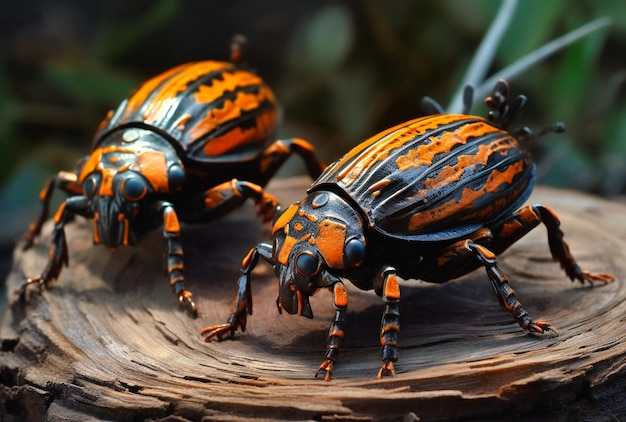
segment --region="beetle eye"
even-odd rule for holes
[[[177,191],[183,188],[185,181],[186,175],[184,169],[179,165],[176,164],[171,166],[168,170],[168,182],[170,191]]]
[[[301,274],[308,277],[312,276],[316,274],[318,270],[318,265],[319,263],[317,257],[307,252],[303,252],[298,255],[296,262],[296,270]]]
[[[88,199],[92,199],[95,195],[97,189],[98,181],[95,175],[93,175],[89,177],[83,182],[83,190],[84,194]]]
[[[366,249],[364,244],[360,239],[352,238],[345,244],[344,253],[346,265],[355,266],[361,263],[365,259]]]
[[[135,176],[131,176],[122,182],[122,193],[125,198],[131,201],[137,201],[143,198],[147,192],[147,186],[144,180],[140,177]]]

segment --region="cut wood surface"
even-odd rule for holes
[[[626,205],[571,192],[538,187],[530,201],[551,206],[561,218],[566,239],[582,268],[615,274],[616,282],[592,287],[570,282],[550,256],[544,227],[537,228],[498,258],[501,268],[508,275],[520,301],[536,320],[547,320],[561,332],[557,338],[539,338],[524,332],[499,305],[483,269],[441,286],[412,280],[402,282],[400,346],[395,378],[375,379],[380,363],[379,329],[383,306],[379,296],[349,286],[350,299],[346,339],[330,383],[313,376],[323,359],[327,329],[333,315],[330,293],[323,290],[310,300],[316,319],[277,314],[277,283],[269,266],[261,263],[253,275],[254,314],[248,318],[248,329],[230,340],[205,342],[199,333],[203,327],[225,322],[231,309],[241,259],[255,243],[268,239],[268,228],[259,224],[250,205],[222,220],[183,229],[188,288],[195,293],[200,312],[195,320],[179,309],[162,270],[162,237],[159,230],[147,234],[137,246],[112,251],[92,244],[91,224],[79,218],[66,227],[71,263],[48,289],[30,288],[26,304],[18,300],[18,292],[26,277],[38,274],[46,265],[51,229],[49,221],[36,245],[25,253],[16,248],[12,272],[7,280],[8,305],[1,323],[0,399],[2,420],[238,420],[242,419],[352,421],[391,420],[626,420],[626,279]],[[309,180],[297,178],[274,181],[269,188],[285,205],[302,198]]]

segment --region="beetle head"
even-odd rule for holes
[[[296,313],[312,318],[312,313],[308,299],[318,288],[327,286],[330,273],[334,270],[347,271],[361,265],[366,256],[365,238],[363,230],[363,221],[356,211],[344,200],[336,194],[328,191],[312,192],[306,199],[287,208],[275,221],[272,232],[274,239],[273,252],[276,272],[280,282],[278,305],[290,314]]]
[[[141,174],[131,170],[121,172],[93,172],[83,183],[84,195],[89,199],[94,221],[94,243],[102,243],[108,247],[115,248],[119,246],[133,244],[137,239],[131,223],[139,213],[141,200],[153,191],[148,182]]]
[[[137,234],[152,222],[136,221],[136,217],[140,214],[141,210],[152,205],[156,194],[168,194],[182,189],[185,179],[183,167],[173,147],[163,138],[148,130],[131,128],[123,131],[114,132],[102,141],[82,166],[79,179],[83,187],[83,194],[88,200],[94,222],[94,243],[102,243],[108,247],[115,248],[135,243]]]

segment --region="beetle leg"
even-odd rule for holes
[[[347,291],[343,283],[338,279],[332,286],[333,304],[335,311],[335,316],[329,328],[327,338],[327,348],[325,358],[315,375],[316,377],[323,371],[325,371],[325,381],[330,381],[333,368],[339,353],[340,346],[345,336],[344,330],[347,320],[347,314],[348,296]]]
[[[82,188],[78,181],[77,174],[68,172],[61,171],[53,178],[48,181],[39,194],[39,198],[41,206],[40,211],[37,217],[29,226],[27,230],[23,235],[24,242],[23,249],[28,250],[33,244],[35,238],[41,233],[41,229],[49,214],[49,208],[54,188],[57,187],[69,193],[78,194],[82,194]]]
[[[251,198],[257,205],[257,213],[263,222],[271,221],[277,213],[279,209],[278,203],[274,196],[263,191],[262,187],[254,183],[237,179],[233,179],[214,187],[204,192],[201,198],[203,202],[202,206],[197,210],[192,210],[188,216],[190,221],[204,221],[225,215],[242,204],[246,199]]]
[[[164,259],[164,268],[174,293],[178,296],[179,303],[190,311],[193,316],[197,316],[198,309],[193,299],[193,295],[185,286],[183,255],[183,251],[180,233],[180,224],[176,213],[172,205],[164,202],[160,204],[163,221],[163,235],[165,240]]]
[[[534,228],[541,222],[547,227],[549,247],[554,260],[559,262],[562,268],[571,280],[577,280],[581,283],[599,281],[603,283],[614,281],[614,275],[603,273],[596,274],[581,269],[572,255],[568,245],[564,240],[564,235],[560,228],[560,222],[558,218],[549,208],[539,205],[533,205],[524,207],[507,219],[492,228],[494,238],[490,246],[495,253],[499,254]]]
[[[379,279],[382,280],[380,293],[385,304],[385,308],[381,322],[381,326],[380,341],[382,346],[381,357],[383,363],[377,375],[377,379],[381,379],[384,376],[389,375],[394,376],[394,371],[393,362],[398,360],[397,352],[398,338],[400,329],[399,322],[399,312],[400,290],[395,269],[392,267],[386,267],[379,273]]]
[[[20,297],[25,300],[25,293],[27,285],[35,284],[47,286],[53,280],[57,279],[64,265],[68,266],[68,255],[67,244],[64,229],[65,224],[70,220],[73,214],[68,208],[67,203],[63,202],[60,206],[54,217],[54,228],[52,234],[52,244],[49,250],[49,258],[45,269],[39,276],[28,278],[22,289]]]
[[[533,320],[516,297],[515,293],[509,283],[509,279],[497,266],[496,257],[494,253],[485,247],[468,240],[465,243],[465,247],[474,254],[479,261],[485,268],[495,293],[503,309],[510,312],[516,322],[523,328],[533,333],[558,335],[558,330],[551,326],[546,322]]]
[[[205,328],[201,331],[201,335],[205,336],[205,341],[209,341],[215,336],[219,342],[224,337],[229,335],[232,337],[239,327],[243,333],[246,329],[247,315],[252,315],[252,295],[249,277],[251,273],[257,265],[259,257],[263,257],[268,262],[273,263],[272,258],[272,246],[268,244],[259,244],[256,248],[251,249],[242,262],[241,275],[238,281],[238,291],[235,301],[235,305],[226,323]]]
[[[290,138],[292,139],[278,140],[271,144],[263,153],[261,161],[261,173],[269,180],[289,157],[294,153],[299,155],[303,159],[308,173],[314,180],[321,174],[325,167],[324,164],[317,160],[314,153],[314,147],[308,142],[299,138]]]
[[[560,263],[561,267],[572,281],[576,279],[582,283],[588,282],[592,284],[596,281],[606,283],[616,280],[613,275],[605,273],[592,273],[586,270],[582,270],[571,253],[568,244],[563,240],[564,235],[560,228],[560,222],[558,218],[549,208],[539,205],[532,206],[534,212],[538,213],[541,218],[541,222],[547,227],[549,247],[553,258]]]

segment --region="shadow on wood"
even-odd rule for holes
[[[91,245],[91,226],[79,219],[66,228],[71,262],[51,288],[30,292],[27,305],[18,300],[17,292],[27,276],[35,275],[45,266],[51,228],[49,222],[35,247],[25,253],[16,249],[12,271],[7,281],[8,303],[1,325],[0,402],[4,420],[162,420],[237,420],[242,418],[341,421],[390,420],[473,420],[546,419],[615,420],[626,418],[623,392],[626,385],[626,300],[626,211],[623,204],[611,203],[575,193],[539,188],[530,200],[552,206],[562,219],[564,232],[580,264],[593,271],[612,272],[618,281],[605,286],[590,287],[570,282],[551,259],[543,227],[536,229],[498,259],[525,307],[534,318],[548,320],[562,332],[558,338],[538,338],[524,333],[507,312],[502,311],[482,270],[441,286],[408,280],[402,284],[400,355],[395,378],[375,380],[380,363],[378,337],[382,303],[375,294],[350,288],[349,324],[344,346],[331,383],[312,377],[323,357],[327,327],[333,315],[330,293],[322,292],[311,299],[315,320],[277,314],[276,305],[276,282],[268,265],[260,265],[253,277],[254,313],[248,320],[248,330],[229,341],[205,343],[199,334],[203,327],[223,322],[230,312],[241,260],[250,247],[266,237],[250,206],[216,223],[183,228],[188,286],[198,298],[200,315],[196,320],[179,310],[161,268],[162,240],[159,230],[146,235],[138,246],[114,251]],[[301,198],[308,182],[302,178],[276,181],[268,188],[286,204]]]

